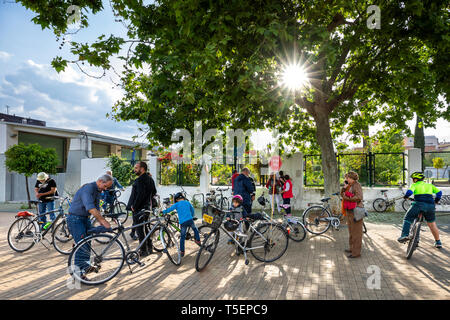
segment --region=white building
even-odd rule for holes
[[[15,122],[0,120],[0,202],[9,201],[22,201],[27,199],[24,176],[8,171],[5,166],[5,152],[11,146],[20,143],[28,144],[37,143],[45,148],[55,148],[58,158],[57,174],[52,176],[57,182],[58,190],[71,194],[79,188],[82,182],[81,171],[82,159],[95,158],[105,158],[112,154],[116,154],[131,161],[133,150],[135,150],[135,160],[146,160],[147,154],[143,146],[131,141],[90,133],[80,130],[73,130],[47,127],[43,125],[28,124],[26,120]],[[29,179],[30,190],[34,190],[34,185],[36,181],[36,174]]]

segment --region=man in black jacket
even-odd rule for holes
[[[141,223],[145,221],[146,215],[141,212],[141,210],[149,210],[150,208],[152,198],[156,193],[155,183],[147,172],[147,164],[141,160],[135,165],[134,170],[135,174],[139,176],[134,182],[132,186],[132,191],[128,202],[127,209],[132,211],[133,217],[133,225]],[[151,242],[145,244],[141,247],[140,254],[142,256],[146,256],[152,251]],[[144,230],[144,225],[136,228],[132,229],[134,231],[135,229],[139,240],[141,243],[145,237]],[[131,235],[134,239],[133,231]]]

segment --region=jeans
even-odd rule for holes
[[[50,201],[52,202],[44,202],[38,203],[38,207],[39,213],[40,214],[50,211],[54,210],[54,201]],[[39,217],[39,222],[40,220],[43,224],[44,226],[47,222],[47,215],[44,215]],[[53,212],[54,213],[50,213],[50,218],[52,221],[55,220],[55,213]]]
[[[250,214],[252,210],[252,204],[251,202],[249,203],[243,203],[242,205],[244,208],[247,214]]]
[[[78,216],[69,214],[66,219],[68,228],[70,233],[73,237],[74,241],[77,243],[87,236],[87,230],[91,228],[91,222],[88,216]],[[74,260],[75,266],[79,268],[80,271],[85,271],[90,265],[90,244],[86,244],[78,250]]]
[[[435,221],[435,206],[434,204],[416,201],[414,201],[411,206],[406,213],[404,217],[401,238],[409,235],[411,225],[415,218],[417,218],[420,212],[422,212],[424,217],[427,222],[431,223]]]
[[[191,227],[194,232],[194,236],[195,240],[200,241],[200,237],[199,232],[193,220],[189,220],[184,222],[181,224],[181,228],[180,247],[180,251],[184,252],[185,250],[185,246],[186,232],[188,227]]]

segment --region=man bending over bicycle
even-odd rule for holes
[[[411,175],[413,183],[405,194],[404,198],[407,199],[412,195],[414,195],[414,200],[411,206],[406,213],[404,218],[402,232],[400,238],[397,239],[401,244],[408,240],[410,227],[415,218],[422,212],[432,233],[435,240],[435,248],[442,248],[442,244],[439,238],[439,232],[435,220],[435,204],[438,203],[442,196],[442,191],[432,184],[426,183],[424,182],[425,176],[420,172],[416,172]],[[434,200],[433,198],[433,194],[437,194]]]

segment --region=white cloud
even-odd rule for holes
[[[13,55],[9,53],[4,51],[0,51],[0,60],[6,61],[10,59]]]

